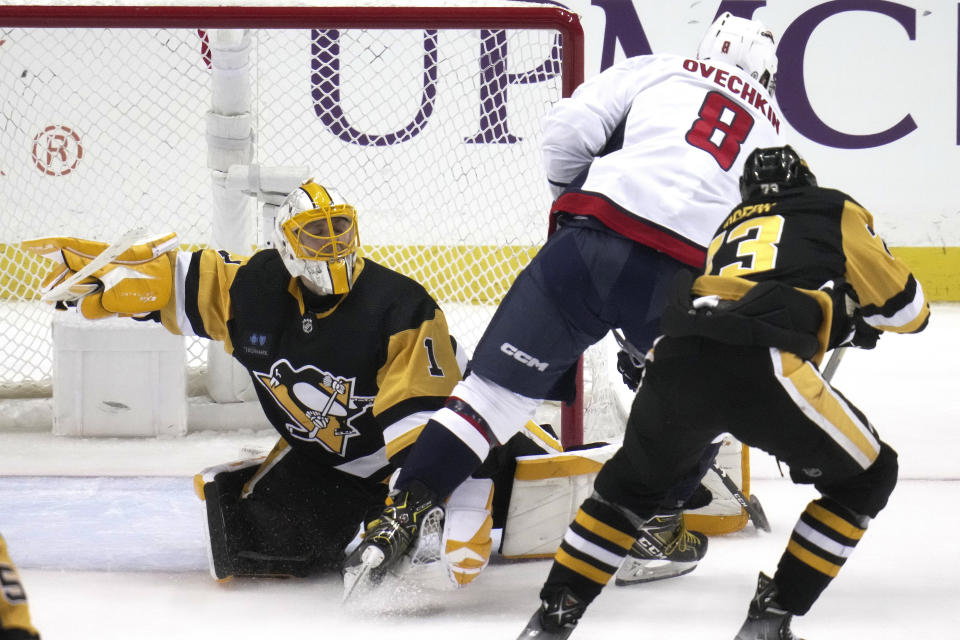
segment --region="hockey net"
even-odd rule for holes
[[[0,55],[8,72],[1,76],[0,197],[5,214],[0,222],[0,326],[4,332],[0,392],[5,398],[50,394],[52,308],[36,300],[39,280],[50,265],[17,249],[19,240],[46,235],[80,236],[109,242],[135,225],[156,232],[177,231],[185,248],[216,245],[212,200],[232,160],[258,168],[307,167],[318,181],[335,187],[359,210],[363,254],[419,280],[439,301],[457,338],[472,349],[505,290],[546,237],[550,197],[539,159],[540,120],[544,113],[582,80],[583,37],[576,16],[554,6],[504,2],[455,7],[416,7],[402,2],[351,8],[340,3],[320,7],[182,6],[0,6]],[[235,219],[250,252],[261,242],[257,202],[252,204],[255,216]],[[207,347],[201,339],[188,342],[188,368],[203,370]],[[217,43],[226,43],[228,58],[218,71]],[[249,93],[229,89],[222,99],[224,83],[240,83]],[[606,358],[598,368],[616,371]]]

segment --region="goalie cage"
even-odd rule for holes
[[[247,254],[263,241],[257,202],[225,187],[229,166],[310,167],[319,181],[338,187],[361,214],[363,254],[418,279],[438,299],[457,338],[471,349],[506,289],[546,237],[550,196],[539,160],[540,119],[550,106],[573,91],[583,77],[583,35],[576,15],[552,4],[476,1],[466,6],[419,6],[411,1],[349,6],[135,6],[0,5],[0,54],[9,72],[2,77],[2,199],[8,213],[1,226],[0,324],[5,334],[0,375],[0,430],[48,424],[53,360],[50,307],[37,301],[37,286],[48,265],[18,249],[19,240],[46,235],[73,235],[109,242],[129,227],[145,224],[151,232],[177,231],[186,250],[207,245]],[[201,339],[186,341],[189,394],[203,397],[208,345]],[[580,442],[580,406],[563,417],[566,442]],[[190,402],[190,428],[213,428],[224,420],[197,421],[204,412]],[[619,383],[614,364],[605,362],[592,379],[608,376]],[[586,439],[610,438],[610,418],[602,417],[603,431]],[[233,406],[229,423],[248,427]],[[40,397],[40,405],[16,404],[29,397]],[[262,418],[256,409],[249,414],[260,425]]]

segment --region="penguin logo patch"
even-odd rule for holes
[[[298,439],[318,444],[332,453],[345,457],[349,439],[360,433],[351,423],[373,405],[374,396],[359,396],[354,394],[356,381],[354,377],[342,377],[310,365],[295,369],[285,358],[273,364],[269,373],[254,372],[254,377],[285,412],[289,419],[286,427],[290,435]]]

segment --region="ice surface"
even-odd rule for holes
[[[365,601],[346,608],[340,604],[341,585],[337,575],[308,580],[240,580],[217,585],[206,571],[199,503],[189,477],[204,467],[239,457],[241,448],[268,448],[275,439],[271,431],[235,433],[197,433],[170,440],[73,439],[41,433],[0,433],[0,527],[21,570],[36,622],[46,640],[171,640],[401,637],[468,640],[516,637],[537,604],[537,593],[549,567],[549,561],[509,562],[496,559],[472,586],[457,592],[418,591],[376,605]],[[848,352],[834,381],[847,397],[867,413],[884,438],[900,452],[901,480],[888,507],[873,523],[844,570],[810,614],[794,621],[795,632],[809,640],[830,640],[860,635],[871,640],[960,637],[960,546],[955,542],[960,524],[960,429],[960,377],[954,363],[960,348],[960,304],[938,304],[927,332],[916,336],[885,336],[874,352]],[[608,587],[589,611],[573,638],[604,640],[615,638],[686,639],[731,638],[744,616],[758,570],[773,571],[798,514],[816,492],[781,479],[774,460],[763,454],[753,455],[753,491],[760,498],[774,530],[768,535],[749,527],[733,535],[711,538],[708,556],[692,574],[677,579],[626,588]]]

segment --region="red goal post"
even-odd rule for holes
[[[186,247],[216,245],[216,223],[210,220],[230,160],[246,155],[245,163],[260,167],[307,166],[345,195],[360,210],[363,253],[418,279],[441,301],[455,335],[472,347],[510,282],[545,238],[549,196],[539,160],[539,120],[549,107],[583,81],[584,36],[577,15],[555,5],[495,2],[455,6],[416,6],[406,1],[363,6],[53,5],[0,5],[0,57],[9,77],[0,84],[5,127],[0,134],[0,197],[8,222],[0,222],[0,326],[6,328],[0,397],[48,394],[51,377],[50,309],[36,300],[36,285],[48,265],[21,252],[16,245],[25,238],[53,234],[78,235],[109,241],[134,225],[149,223],[152,231],[177,231]],[[242,66],[250,83],[249,112],[233,113],[210,94],[225,82],[211,63],[212,33],[250,33],[248,59],[221,75],[233,77]],[[235,227],[250,228],[250,250],[264,239],[257,235],[257,203],[246,203],[255,210],[252,219],[238,215]],[[203,369],[206,344],[188,344],[188,366]],[[579,442],[578,410],[565,418],[565,440]],[[217,153],[210,146],[225,135],[231,142]],[[236,37],[226,45],[235,54]],[[232,92],[227,108],[240,98]]]

